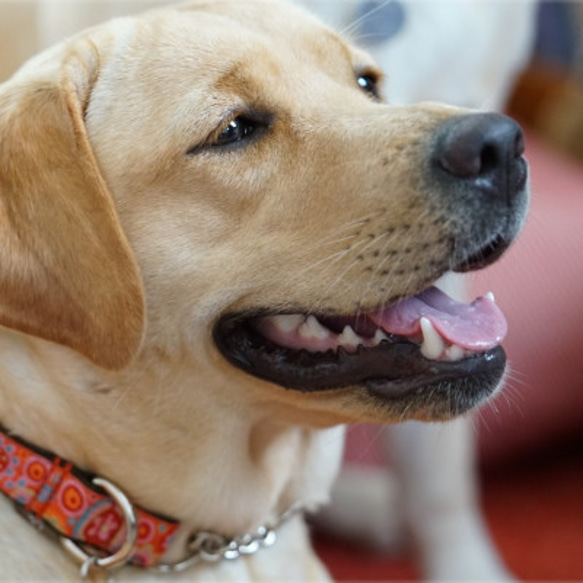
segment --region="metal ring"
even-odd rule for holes
[[[72,540],[64,537],[59,538],[62,545],[87,571],[88,566],[103,569],[112,569],[120,567],[127,563],[131,559],[137,538],[137,520],[134,509],[132,504],[124,492],[112,483],[107,480],[100,478],[93,478],[92,483],[102,488],[114,501],[122,511],[126,529],[126,537],[122,545],[114,554],[104,557],[97,557],[86,552],[76,543]]]
[[[203,531],[197,534],[197,536],[191,545],[191,548],[198,548],[198,553],[202,559],[208,562],[216,562],[223,558],[224,553],[229,550],[231,542],[225,537],[216,533]]]
[[[79,573],[80,577],[83,581],[87,579],[92,568],[95,568],[95,562],[97,557],[93,556],[89,558],[83,562],[80,568]]]

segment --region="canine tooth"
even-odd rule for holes
[[[291,332],[299,328],[304,320],[304,316],[297,314],[291,314],[289,315],[281,315],[273,317],[273,321],[279,330],[285,333]]]
[[[495,297],[493,293],[494,292],[489,292],[485,294],[485,297],[488,298],[491,302],[495,303]]]
[[[435,360],[440,357],[445,347],[444,341],[434,327],[430,320],[423,316],[420,320],[420,324],[423,336],[423,342],[420,349],[423,356],[431,360]]]
[[[341,345],[355,347],[362,343],[362,338],[359,337],[349,325],[346,325],[341,335],[338,336],[338,341]]]
[[[448,361],[458,361],[463,358],[465,354],[465,350],[461,347],[454,344],[447,348],[445,352],[445,356]]]
[[[307,338],[317,338],[321,339],[329,337],[330,332],[320,324],[318,320],[313,316],[309,316],[304,323],[300,326],[299,331],[300,335]]]
[[[375,332],[374,336],[372,340],[372,345],[375,346],[379,345],[383,340],[388,340],[388,338],[384,332],[379,328]]]

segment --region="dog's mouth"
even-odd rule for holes
[[[366,313],[343,315],[325,313],[243,314],[223,318],[215,329],[215,340],[219,349],[229,362],[250,374],[289,389],[311,392],[364,386],[368,392],[384,399],[401,399],[431,388],[452,398],[452,391],[467,391],[470,383],[472,395],[463,396],[467,406],[456,406],[455,414],[468,408],[494,391],[505,370],[505,354],[500,344],[507,331],[506,320],[490,293],[468,304],[457,302],[433,286],[418,294]]]

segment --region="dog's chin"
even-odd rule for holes
[[[227,315],[220,319],[214,330],[215,343],[222,354],[232,365],[251,375],[289,390],[312,394],[350,389],[368,401],[387,406],[392,413],[429,419],[449,418],[471,409],[492,395],[500,384],[506,365],[505,352],[499,344],[491,342],[482,350],[459,346],[442,339],[436,331],[412,328],[405,334],[402,324],[396,325],[400,333],[392,333],[386,322],[395,317],[390,306],[367,314],[341,315],[328,312],[319,314],[279,314],[264,310]],[[424,301],[441,308],[460,305],[460,314],[470,310],[482,311],[485,319],[489,314],[488,310],[497,310],[493,301],[484,297],[469,305],[458,304],[433,287],[414,297],[415,301]],[[474,307],[480,301],[487,305]]]

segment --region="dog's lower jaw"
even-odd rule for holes
[[[237,396],[238,387],[208,380],[197,387],[195,365],[167,368],[159,362],[156,372],[134,368],[122,373],[106,373],[66,348],[1,330],[0,347],[13,357],[4,359],[0,375],[0,422],[15,434],[119,485],[137,505],[179,520],[183,526],[164,559],[175,560],[185,557],[184,539],[193,531],[210,530],[232,537],[243,534],[272,521],[296,501],[311,509],[326,501],[340,463],[343,440],[342,428],[320,431],[278,423],[260,414]],[[300,516],[281,527],[275,547],[260,551],[256,559],[240,559],[241,567],[212,565],[220,580],[224,569],[237,571],[236,581],[251,580],[249,563],[258,574],[265,564],[268,573],[274,556],[299,580],[307,580],[297,569],[309,568],[324,573],[312,556]],[[45,538],[26,526],[24,538],[15,538],[2,547],[1,572],[18,574],[22,563],[17,561],[10,567],[10,548],[29,548],[28,536]],[[0,511],[2,525],[20,524],[24,519],[2,500]],[[49,547],[55,561],[62,562],[63,551],[52,540]],[[41,561],[29,577],[38,579],[47,576]],[[26,379],[35,379],[34,386],[22,384],[22,369],[27,369]],[[198,566],[187,577],[196,581]],[[71,561],[72,574],[78,567]],[[208,567],[199,568],[208,575]]]

